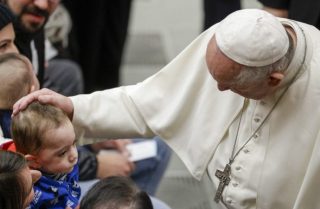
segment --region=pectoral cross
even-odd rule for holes
[[[218,203],[222,198],[222,194],[225,187],[226,186],[228,185],[231,179],[230,178],[231,171],[231,167],[229,163],[227,163],[223,171],[217,170],[216,171],[215,175],[220,181],[217,191],[215,195],[214,201]]]

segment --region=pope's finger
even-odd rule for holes
[[[44,95],[49,95],[53,93],[51,90],[47,89],[43,89],[36,91],[29,94],[23,97],[16,102],[13,106],[13,112],[12,114],[13,116],[17,114],[22,110],[23,110],[31,103],[38,100],[39,96]]]

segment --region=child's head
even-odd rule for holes
[[[41,174],[38,172],[29,170],[26,160],[23,155],[9,151],[0,150],[0,208],[20,209],[27,207],[32,200],[34,195],[32,184],[39,179]]]
[[[77,162],[78,155],[75,143],[76,142],[74,130],[71,122],[63,111],[53,106],[41,104],[37,102],[33,102],[24,110],[12,118],[12,122],[11,126],[12,136],[18,152],[24,154],[31,163],[31,166],[44,172],[54,174],[71,172],[74,166]]]
[[[22,97],[26,95],[32,91],[35,87],[34,82],[34,75],[30,61],[25,57],[16,53],[8,53],[0,55],[0,76],[1,80],[0,85],[0,109],[11,109],[14,103]]]
[[[114,176],[103,179],[98,182],[89,190],[81,201],[80,205],[80,209],[153,209],[153,207],[150,199],[146,192],[140,190],[130,178],[118,176]]]

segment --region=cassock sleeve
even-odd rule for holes
[[[157,73],[144,81],[135,85],[121,87],[103,91],[95,92],[88,95],[82,95],[71,97],[74,107],[74,115],[73,122],[77,130],[83,131],[85,137],[98,138],[110,138],[135,137],[139,136],[146,137],[151,137],[157,135],[165,139],[169,139],[178,134],[184,135],[182,132],[188,133],[191,127],[196,128],[201,127],[195,118],[206,114],[205,109],[203,104],[207,103],[213,90],[216,91],[216,85],[208,71],[205,61],[205,55],[207,44],[212,36],[214,27],[212,27],[201,35],[194,41],[179,55],[169,64]]]
[[[166,141],[169,146],[174,150],[183,161],[189,170],[197,179],[201,178],[212,155],[228,127],[241,108],[243,99],[232,92],[219,92],[216,83],[208,71],[205,59],[207,45],[214,33],[215,25],[202,34],[195,40],[169,64],[157,73],[144,81],[132,86],[128,86],[97,92],[87,95],[80,95],[71,98],[74,105],[74,114],[73,123],[76,129],[83,133],[84,137],[105,139],[110,138],[125,138],[158,136]],[[225,109],[230,111],[223,111]]]

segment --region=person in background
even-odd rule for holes
[[[0,208],[7,209],[23,209],[27,207],[33,199],[34,195],[33,184],[40,178],[41,174],[39,171],[29,169],[27,162],[23,155],[13,152],[0,149]]]
[[[140,189],[146,192],[150,195],[155,196],[159,185],[165,172],[169,162],[171,154],[171,150],[158,136],[153,139],[126,139],[110,140],[102,142],[98,142],[82,147],[78,147],[79,153],[80,179],[84,181],[104,178],[117,175],[131,177],[134,182],[138,185]],[[141,142],[146,140],[153,140],[156,145],[156,156],[134,162],[130,161],[130,154],[126,147],[128,144]]]
[[[69,44],[68,36],[72,28],[72,24],[70,16],[68,12],[64,7],[63,4],[59,4],[55,10],[50,16],[45,26],[45,39],[46,37],[45,51],[47,67],[45,78],[48,81],[44,87],[49,86],[53,86],[51,89],[62,94],[66,96],[72,96],[76,94],[84,93],[83,79],[81,71],[79,64],[72,60],[70,54],[68,50],[68,42]],[[68,85],[63,84],[67,80],[74,81]],[[65,71],[76,72],[67,74],[66,75]],[[59,78],[65,76],[64,80]],[[48,83],[53,82],[51,85]],[[65,77],[70,76],[69,78]]]
[[[8,53],[13,52],[18,53],[18,50],[15,44],[14,43],[15,38],[15,34],[13,26],[14,16],[8,7],[1,3],[0,4],[0,53]]]
[[[314,26],[320,29],[320,1],[308,0],[284,0],[280,1],[276,0],[257,0],[260,2],[264,5],[263,9],[267,11],[276,16],[290,19],[295,20],[309,24]]]
[[[54,72],[48,72],[46,68],[45,51],[45,44],[44,27],[49,18],[60,2],[60,0],[22,1],[24,0],[0,0],[0,2],[6,5],[14,15],[15,17],[13,24],[16,37],[15,39],[15,43],[20,53],[28,57],[34,66],[34,70],[37,75],[41,87],[45,87],[53,89],[74,89],[69,87],[75,87],[75,89],[81,89],[76,86],[83,84],[78,80],[73,78],[79,78],[80,71],[76,71],[72,68],[54,68]],[[56,74],[60,75],[58,79],[57,78]],[[75,92],[79,94],[83,92]]]
[[[93,3],[88,4],[87,0],[79,0],[75,1],[62,1],[70,13],[73,22],[73,26],[72,30],[69,48],[72,55],[80,65],[85,79],[85,92],[89,93],[93,91],[117,87],[119,86],[120,76],[120,71],[125,43],[126,43],[127,33],[129,24],[132,0],[121,0],[113,1],[97,0]]]
[[[85,195],[80,204],[80,209],[141,209],[153,209],[151,201],[147,193],[140,190],[130,178],[118,176],[113,176],[101,180],[94,185]]]
[[[240,9],[241,8],[241,4],[240,0],[203,0],[204,17],[203,24],[203,31],[209,28],[213,25],[219,22],[223,19],[228,15],[233,12]]]

